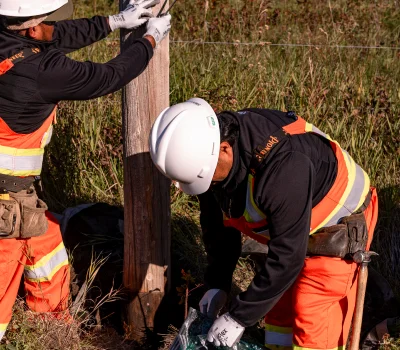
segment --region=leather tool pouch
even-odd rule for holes
[[[10,197],[10,200],[6,200],[0,199],[0,239],[5,238],[15,238],[19,237],[20,224],[21,220],[20,209],[18,202]]]
[[[45,213],[48,208],[44,202],[38,198],[36,192],[32,189],[27,191],[25,190],[15,193],[10,193],[10,200],[0,200],[0,238],[20,238],[24,239],[39,236],[47,232],[48,227],[48,222]]]
[[[309,238],[307,253],[309,255],[313,255],[334,257],[338,257],[343,259],[350,258],[355,252],[365,250],[368,237],[368,232],[364,215],[361,211],[361,213],[355,213],[347,217],[343,218],[340,224],[329,227],[323,228],[318,231]]]

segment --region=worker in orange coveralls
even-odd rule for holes
[[[352,254],[369,249],[377,219],[377,196],[366,173],[336,141],[294,113],[263,109],[246,109],[236,112],[226,111],[216,115],[210,105],[200,98],[193,98],[164,110],[154,124],[150,137],[150,152],[154,163],[163,174],[175,181],[186,194],[199,195],[201,213],[200,218],[208,261],[205,279],[209,289],[200,302],[200,311],[215,319],[206,339],[216,345],[232,346],[239,341],[245,328],[255,324],[265,315],[265,345],[271,349],[341,349],[345,347],[355,306],[359,265],[352,260]],[[232,275],[241,252],[241,233],[269,246],[265,264],[255,276],[248,289],[234,299],[228,312],[217,318],[219,311],[224,305],[231,287]]]
[[[69,271],[68,258],[57,221],[47,210],[46,204],[37,197],[33,184],[41,172],[44,148],[49,143],[52,133],[52,126],[56,121],[56,106],[60,100],[86,100],[115,92],[143,72],[153,55],[154,49],[169,32],[171,15],[167,14],[154,19],[150,8],[160,0],[131,0],[125,11],[108,17],[96,16],[90,19],[64,20],[72,15],[72,0],[0,0],[0,340],[6,332],[22,276],[24,273],[28,307],[37,312],[58,312],[68,316],[67,307],[69,291]],[[131,29],[146,24],[144,37],[130,41],[123,53],[106,63],[80,62],[68,58],[65,54],[80,49],[104,38],[113,31],[119,28]]]

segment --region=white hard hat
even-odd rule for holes
[[[67,11],[71,16],[72,0],[0,0],[0,15],[11,17],[16,17],[20,18],[27,17],[31,17],[46,14],[53,12],[55,16],[56,15],[55,11],[59,9],[61,10],[56,12],[58,16],[60,11],[65,13],[63,17],[67,18],[70,16],[66,16]],[[53,21],[60,20],[54,16],[53,18],[47,19]]]
[[[218,120],[212,108],[205,100],[198,98],[192,98],[185,102],[177,104],[166,109],[158,116],[152,128],[149,140],[151,158],[158,169],[167,177],[178,182],[181,190],[188,194],[197,195],[207,191],[210,186],[218,161],[220,145],[220,133]]]

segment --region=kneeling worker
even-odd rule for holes
[[[153,19],[150,8],[160,0],[131,0],[129,6],[121,13],[107,17],[97,16],[91,19],[63,20],[72,15],[72,0],[0,0],[0,340],[5,333],[23,274],[24,273],[28,307],[37,312],[56,312],[66,310],[69,292],[69,275],[68,258],[57,221],[47,210],[46,204],[39,200],[32,185],[41,172],[44,148],[50,142],[57,104],[62,100],[85,100],[101,96],[117,91],[143,72],[153,55],[153,49],[169,32],[171,15]],[[145,24],[147,30],[143,38],[129,41],[123,53],[106,63],[80,62],[68,58],[65,54],[89,45],[104,38],[118,28],[134,28]]]
[[[358,266],[351,258],[355,252],[369,249],[377,219],[377,196],[366,173],[338,143],[318,129],[293,113],[264,109],[247,109],[236,112],[223,112],[217,115],[205,100],[193,98],[165,110],[155,122],[150,137],[150,152],[154,163],[163,174],[175,181],[186,194],[199,195],[201,213],[200,218],[208,260],[205,279],[209,288],[200,302],[200,311],[215,319],[225,303],[232,281],[232,276],[241,251],[241,232],[269,246],[265,265],[255,276],[248,289],[234,299],[229,312],[216,319],[208,334],[208,340],[218,345],[232,346],[240,339],[245,327],[253,325],[266,314],[265,344],[270,349],[296,348],[319,349],[340,349],[346,345],[355,304],[357,284]]]

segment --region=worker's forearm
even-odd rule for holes
[[[104,64],[89,62],[78,62],[68,58],[60,52],[54,50],[43,60],[40,73],[38,77],[38,84],[43,100],[49,103],[57,103],[61,100],[85,100],[95,98],[117,91],[143,72],[153,55],[153,50],[152,46],[148,40],[142,38],[131,41],[125,50],[112,60]]]
[[[209,289],[221,289],[229,293],[231,289],[232,279],[233,273],[237,264],[241,251],[241,233],[233,228],[226,228],[224,227],[217,231],[213,230],[210,232],[203,230],[203,238],[206,248],[208,264],[205,275],[205,283]]]
[[[200,221],[203,233],[203,239],[207,253],[208,265],[205,276],[206,285],[210,288],[222,289],[229,293],[231,286],[233,272],[236,266],[241,250],[241,233],[233,228],[228,228],[224,227],[222,213],[220,208],[211,190],[198,196],[200,204]]]
[[[251,326],[255,324],[270,311],[280,298],[285,291],[293,284],[301,270],[304,263],[304,258],[297,253],[292,257],[291,262],[284,258],[281,263],[273,258],[267,258],[267,262],[265,267],[261,272],[257,273],[252,282],[246,291],[240,294],[233,300],[230,312],[232,316],[245,326]],[[272,254],[270,248],[268,255]]]

